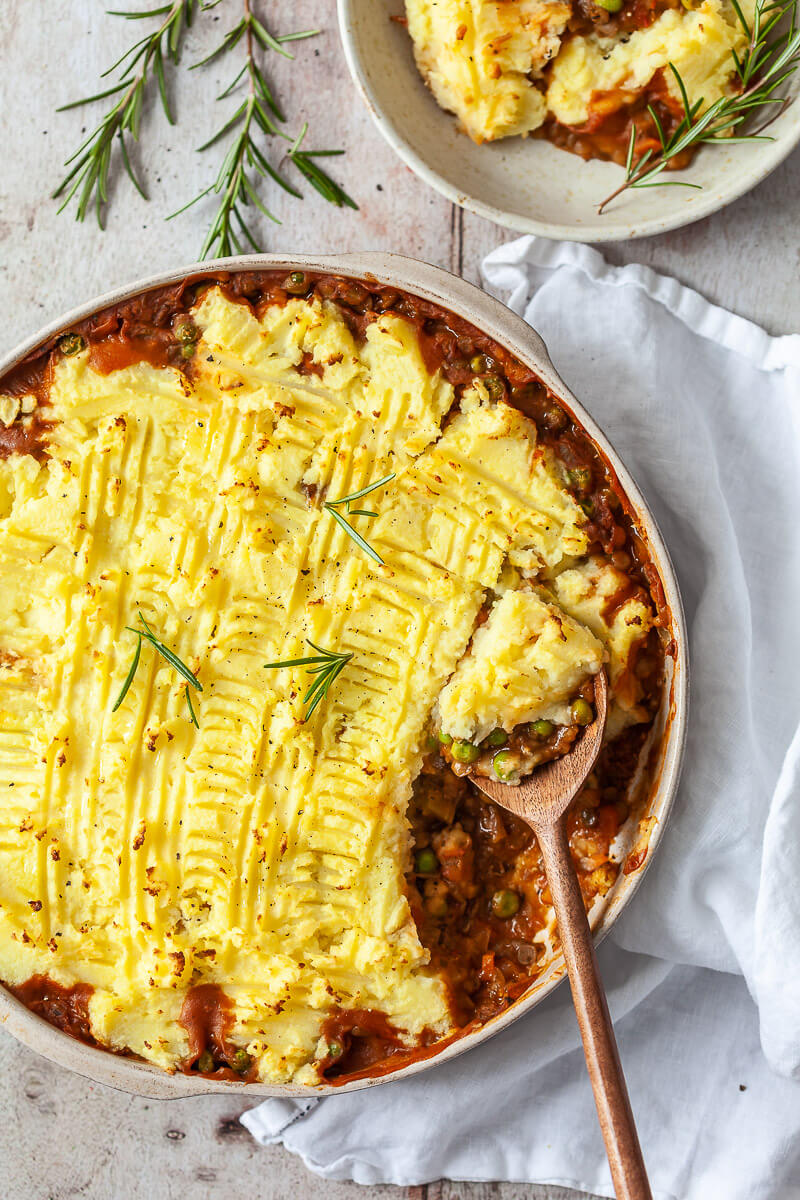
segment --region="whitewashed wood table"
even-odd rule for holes
[[[4,350],[68,307],[139,276],[195,259],[212,204],[207,201],[167,224],[164,218],[212,180],[219,155],[194,151],[232,110],[213,99],[238,69],[233,59],[169,80],[179,124],[171,130],[155,105],[145,112],[143,140],[135,159],[146,172],[151,203],[142,203],[124,178],[115,182],[106,234],[58,214],[49,194],[60,177],[61,162],[99,118],[99,107],[56,115],[57,105],[98,90],[98,76],[142,28],[105,15],[96,0],[51,0],[44,6],[24,0],[4,0],[0,8],[0,122],[3,162],[0,178],[0,345]],[[159,1103],[116,1093],[56,1068],[0,1033],[0,1148],[4,1200],[213,1200],[224,1197],[266,1200],[352,1200],[365,1189],[319,1181],[282,1149],[258,1149],[236,1119],[246,1105],[223,1097]],[[309,120],[309,146],[343,146],[348,153],[331,167],[359,202],[359,213],[332,209],[311,193],[300,204],[278,192],[272,202],[281,226],[259,222],[265,248],[289,252],[387,249],[421,258],[478,281],[482,256],[511,234],[453,207],[418,181],[383,144],[349,81],[337,37],[332,0],[257,0],[257,8],[278,32],[314,27],[323,31],[315,40],[297,44],[294,64],[275,58],[269,65],[294,131]],[[718,303],[759,322],[773,333],[800,330],[800,229],[796,198],[800,189],[800,152],[763,184],[730,208],[688,229],[645,241],[606,245],[604,252],[614,263],[641,262],[677,277]],[[578,1195],[558,1188],[512,1184],[480,1185],[439,1182],[419,1189],[373,1188],[369,1195],[390,1200],[560,1200]],[[186,46],[186,63],[202,58],[238,17],[240,0],[226,0],[198,22]],[[569,363],[559,363],[562,372],[569,381]]]

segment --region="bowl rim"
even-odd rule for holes
[[[688,210],[676,210],[672,215],[619,224],[610,224],[607,229],[544,221],[505,210],[461,191],[415,150],[411,144],[397,129],[391,115],[384,108],[370,82],[369,73],[359,54],[354,27],[356,8],[361,0],[336,0],[340,35],[348,68],[359,93],[382,137],[406,165],[427,184],[451,202],[467,211],[520,233],[531,234],[551,239],[590,243],[630,240],[666,233],[704,219],[735,201],[758,185],[784,161],[800,142],[800,117],[770,144],[762,145],[755,168],[736,175],[725,189],[706,188]],[[435,99],[431,96],[430,103],[436,105]]]
[[[637,484],[605,434],[557,374],[539,334],[516,313],[474,285],[438,267],[399,255],[381,252],[358,252],[341,254],[301,255],[258,254],[202,262],[150,276],[116,288],[70,311],[27,338],[0,360],[0,377],[54,337],[93,313],[156,288],[170,285],[189,277],[247,270],[304,270],[341,275],[394,286],[433,302],[471,322],[535,370],[546,385],[564,402],[607,458],[636,513],[664,587],[676,648],[664,729],[660,739],[660,759],[650,791],[649,810],[656,818],[644,863],[629,875],[620,874],[593,933],[598,945],[640,885],[661,840],[678,785],[686,744],[689,682],[688,641],[682,600],[672,561],[658,526]],[[0,1026],[47,1059],[91,1079],[131,1093],[165,1099],[204,1094],[236,1094],[254,1098],[296,1096],[306,1098],[349,1092],[406,1078],[447,1061],[489,1039],[530,1010],[563,981],[566,972],[560,955],[516,1002],[476,1030],[455,1039],[437,1053],[388,1073],[339,1085],[309,1086],[221,1081],[168,1072],[155,1065],[79,1042],[33,1013],[0,984]]]

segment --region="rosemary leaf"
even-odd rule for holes
[[[148,197],[141,184],[132,167],[121,131],[117,136],[119,140],[121,156],[125,170],[137,190],[143,199],[147,200]]]
[[[112,709],[112,713],[117,711],[123,702],[129,690],[135,676],[140,661],[142,640],[142,635],[137,633],[137,644],[133,659],[127,675],[117,699]]]
[[[67,103],[56,108],[55,112],[64,112],[83,105],[109,96],[115,94],[128,87],[129,85],[126,81],[122,81],[117,84],[105,90],[79,100]],[[93,133],[84,145],[88,143],[93,135]],[[80,149],[76,152],[80,153]]]
[[[635,151],[636,139],[636,128],[635,124],[632,124],[630,137],[625,166],[626,172],[626,176],[630,174]]]
[[[313,664],[326,663],[330,660],[325,656],[317,657],[306,657],[289,660],[271,662],[264,665],[265,669]]]
[[[337,500],[327,501],[328,506],[338,506],[342,504],[349,506],[352,502],[360,499],[390,482],[396,477],[396,473],[392,472],[378,480],[352,493]]]
[[[205,57],[192,65],[189,69],[194,70],[207,64],[234,47],[242,37],[246,31],[246,25],[244,19],[241,22],[226,34],[222,42]]]
[[[151,17],[165,14],[171,9],[171,4],[167,4],[155,9],[137,12],[133,11],[115,10],[106,10],[109,15],[119,16],[131,20],[145,19]]]
[[[191,722],[193,723],[195,727],[199,729],[199,724],[192,702],[188,683],[184,689]]]
[[[247,63],[245,63],[235,77],[229,86],[219,95],[218,100],[222,100],[225,99],[233,92],[247,70]]]
[[[284,50],[281,44],[282,39],[277,39],[271,35],[268,31],[254,15],[251,24],[252,30],[256,38],[265,49],[270,49],[290,60],[294,57],[289,51]]]
[[[276,40],[282,43],[293,41],[302,40],[317,36],[321,33],[321,29],[311,29],[278,36]]]
[[[322,677],[314,688],[310,688],[304,699],[306,703],[310,701],[303,720],[308,721],[318,706],[327,695],[329,688],[344,668],[343,662],[334,666]]]

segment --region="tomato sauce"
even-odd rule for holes
[[[552,919],[548,887],[536,839],[527,824],[495,805],[474,786],[468,776],[454,777],[442,755],[430,753],[415,784],[411,815],[415,852],[429,847],[437,855],[438,869],[429,875],[412,872],[408,878],[408,893],[420,938],[430,952],[432,965],[447,979],[456,1023],[485,1022],[519,997],[536,977],[547,955],[547,941],[543,937]],[[591,776],[571,807],[568,818],[570,848],[587,906],[611,887],[620,868],[611,858],[611,845],[630,814],[625,791],[636,768],[648,728],[645,724],[630,728],[605,747]],[[508,917],[497,913],[496,897],[512,893],[516,907]]]
[[[69,1035],[87,1044],[96,1044],[91,1029],[88,1006],[94,989],[89,985],[79,983],[66,988],[45,975],[34,975],[20,986],[8,988],[17,999],[34,1013]]]

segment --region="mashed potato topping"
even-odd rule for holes
[[[624,0],[620,13],[586,0],[565,3],[549,0],[406,0],[408,23],[418,67],[441,107],[455,113],[466,132],[479,142],[538,131],[549,118],[569,127],[583,127],[596,105],[602,111],[630,105],[656,83],[657,74],[672,63],[682,75],[691,104],[701,99],[706,107],[735,88],[733,51],[741,55],[747,38],[729,0],[702,0],[700,4],[665,1],[637,7],[632,0]],[[671,71],[665,71],[662,83],[677,112],[680,108],[680,91]],[[745,0],[742,11],[749,20],[755,0]]]
[[[603,644],[586,628],[555,605],[547,603],[532,591],[508,591],[494,603],[485,624],[476,631],[471,647],[438,699],[441,730],[454,738],[480,743],[497,726],[509,733],[521,723],[545,719],[564,726],[570,722],[569,704],[582,683],[601,668],[604,658]]]
[[[14,989],[41,978],[62,989],[84,989],[85,1036],[170,1070],[196,1066],[186,998],[221,988],[230,1010],[224,1061],[248,1063],[249,1078],[314,1083],[326,1050],[325,1021],[341,1011],[383,1015],[401,1044],[416,1045],[450,1033],[456,1020],[443,974],[418,935],[405,878],[411,862],[408,808],[438,698],[444,724],[462,737],[478,737],[499,719],[509,728],[540,713],[559,719],[564,701],[610,655],[612,689],[635,721],[639,696],[625,682],[629,659],[649,631],[654,614],[640,596],[607,608],[628,577],[590,550],[588,510],[531,418],[495,395],[485,371],[460,390],[426,356],[418,326],[395,311],[377,313],[359,329],[338,305],[316,295],[252,307],[211,285],[193,303],[190,369],[137,360],[100,370],[92,347],[52,356],[43,453],[0,445],[0,979]],[[265,668],[310,654],[309,642],[350,656],[324,703],[307,718],[305,667]],[[203,685],[191,693],[198,727],[190,719],[186,681],[146,642],[125,700],[113,711],[136,648],[140,614]],[[392,476],[362,502],[374,515],[349,517],[383,562],[359,550],[324,504]],[[30,420],[37,398],[10,390],[0,398],[3,429]]]
[[[613,695],[607,722],[607,736],[612,737],[630,723],[643,720],[644,714],[640,704],[641,688],[631,664],[635,661],[635,650],[643,641],[653,624],[653,611],[639,596],[630,595],[625,574],[611,563],[591,558],[579,565],[562,572],[551,584],[553,595],[562,610],[581,623],[606,644],[609,658],[609,678]]]
[[[467,132],[478,142],[528,132],[542,124],[546,113],[546,101],[531,79],[556,55],[572,7],[563,0],[488,0],[407,0],[406,7],[409,31],[414,42],[417,64],[441,106],[456,113]]]

